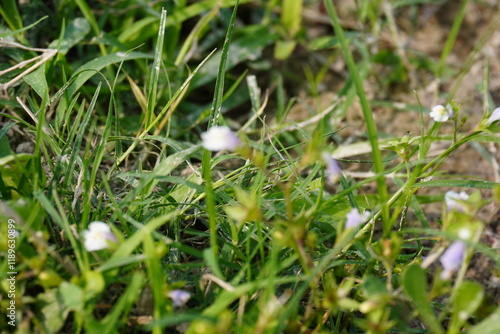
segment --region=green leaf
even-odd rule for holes
[[[2,0],[2,6],[0,6],[0,13],[3,18],[7,23],[9,27],[13,30],[21,30],[23,24],[22,19],[17,7],[17,1],[13,0]]]
[[[86,19],[82,18],[76,18],[70,22],[64,31],[64,35],[61,41],[58,39],[53,41],[49,44],[49,48],[54,49],[58,48],[58,52],[64,55],[75,45],[85,38],[85,37],[90,31],[90,24]]]
[[[0,131],[0,158],[8,156],[11,154],[11,150],[8,137],[7,138],[6,134],[11,127],[16,123],[13,122],[7,122],[2,128]]]
[[[475,312],[482,302],[484,295],[483,288],[478,283],[471,281],[464,281],[458,288],[452,302],[453,306],[452,317],[449,333],[459,333],[460,329],[468,318]]]
[[[82,288],[73,284],[67,282],[63,282],[59,288],[59,293],[62,300],[64,304],[68,309],[76,311],[82,311],[84,304],[84,292]]]
[[[147,258],[146,255],[142,254],[137,254],[139,255],[135,255],[116,259],[113,258],[107,261],[102,265],[99,267],[99,271],[103,272],[109,270],[116,268],[123,267],[131,264],[138,263],[143,261]]]
[[[89,6],[85,0],[75,0],[76,5],[77,4],[84,16],[92,27],[92,30],[94,30],[94,34],[97,36],[101,35],[100,34],[100,28],[98,23],[92,11]]]
[[[467,330],[466,334],[496,334],[500,333],[500,307],[497,307],[495,311],[492,313],[485,319],[468,331]]]
[[[62,305],[57,297],[57,291],[55,288],[44,293],[37,294],[37,300],[45,305],[41,308],[42,319],[44,325],[46,329],[49,333],[58,333],[61,329],[70,310],[64,308],[64,305]]]
[[[157,254],[152,236],[149,234],[145,234],[143,241],[144,251],[147,256],[146,265],[147,271],[151,286],[153,294],[154,306],[154,314],[155,320],[163,316],[164,304],[165,300],[163,290],[163,283],[164,283],[162,271],[160,264],[160,261]],[[155,332],[159,330],[159,328],[156,328],[152,331]]]
[[[103,334],[124,332],[119,330],[120,327],[124,325],[120,320],[128,314],[132,306],[137,300],[140,290],[146,281],[145,276],[142,272],[134,272],[131,280],[127,286],[127,288],[116,303],[112,310],[100,323],[91,318],[88,323],[87,332],[90,333],[101,333]]]
[[[288,41],[277,41],[275,45],[274,53],[274,57],[278,60],[284,60],[288,58],[292,53],[294,50],[296,46],[296,42],[294,40],[290,40]]]
[[[169,176],[174,169],[178,167],[181,163],[185,162],[188,157],[192,154],[196,152],[200,149],[201,145],[197,145],[175,153],[162,160],[154,169],[150,176],[153,179],[146,187],[143,192],[144,196],[151,194],[154,189],[160,180],[161,179],[156,177]]]
[[[24,154],[17,154],[15,155],[9,155],[0,158],[0,176],[1,180],[0,189],[0,194],[3,199],[7,199],[16,198],[20,196],[30,197],[33,187],[32,180],[34,172],[29,166],[33,166],[34,162],[34,158],[32,155]],[[12,189],[15,191],[11,193]]]
[[[288,37],[293,38],[298,32],[301,26],[303,0],[283,0],[282,4],[282,8],[281,21],[283,25],[286,29]]]
[[[154,118],[154,111],[156,103],[157,91],[158,83],[160,72],[160,68],[162,60],[163,45],[164,41],[165,33],[165,25],[167,13],[166,10],[162,9],[160,22],[160,26],[154,55],[153,65],[150,73],[149,80],[147,86],[147,97],[148,101],[147,106],[147,111],[145,123],[148,127]]]
[[[48,16],[44,16],[35,22],[25,27],[18,29],[19,30],[10,31],[3,33],[0,34],[0,38],[4,38],[15,35],[30,29],[35,26],[42,21],[48,18]],[[3,14],[1,8],[0,9],[0,14],[4,15]]]
[[[442,328],[435,315],[430,303],[427,299],[426,293],[427,291],[427,278],[423,269],[418,265],[413,265],[408,267],[404,275],[403,282],[403,286],[405,291],[410,298],[415,308],[420,314],[424,322],[429,328],[432,333],[444,333]]]
[[[363,292],[366,296],[370,296],[380,294],[388,294],[385,284],[377,277],[373,275],[367,275],[363,280],[363,284],[362,286]]]
[[[88,80],[102,69],[107,66],[125,61],[139,59],[153,59],[151,55],[144,53],[132,51],[127,53],[121,52],[114,53],[91,60],[77,69],[67,84],[56,93],[52,98],[52,102],[56,100],[66,92],[70,97]],[[65,103],[60,103],[61,105]]]
[[[113,261],[124,260],[129,260],[130,255],[139,245],[143,240],[145,234],[150,234],[158,228],[164,224],[179,216],[179,211],[174,211],[154,218],[150,220],[147,224],[142,225],[140,229],[138,230],[117,248],[110,260],[102,265],[99,269],[100,271],[104,271],[105,269],[109,269],[110,265]]]
[[[330,18],[340,45],[348,70],[359,98],[369,140],[371,148],[374,172],[378,176],[376,180],[378,194],[381,202],[384,203],[388,197],[387,186],[384,175],[384,165],[378,141],[378,131],[373,116],[372,109],[366,96],[365,89],[360,71],[361,67],[355,62],[353,56],[349,47],[348,42],[334,6],[331,0],[325,0],[324,3]],[[383,228],[383,232],[384,236],[388,234],[392,228],[392,224],[389,218],[389,213],[388,206],[383,205],[381,215],[384,223]]]
[[[414,185],[416,187],[465,187],[483,189],[492,189],[495,187],[500,185],[500,183],[493,182],[489,181],[469,180],[459,179],[451,179],[449,180],[435,180],[419,182]]]
[[[92,298],[96,295],[104,290],[105,286],[105,282],[102,273],[97,271],[86,271],[83,275],[85,282],[85,299],[88,300]]]
[[[45,74],[45,62],[39,68],[34,71],[23,77],[24,81],[30,85],[33,89],[44,101],[48,101],[49,97],[48,92],[49,90]]]

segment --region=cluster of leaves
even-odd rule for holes
[[[493,189],[497,185],[490,181],[431,179],[450,154],[470,140],[496,141],[497,125],[488,119],[492,108],[486,98],[483,119],[471,133],[462,134],[459,107],[455,104],[453,135],[439,135],[441,123],[428,122],[420,105],[421,135],[384,143],[396,153],[384,156],[362,83],[373,64],[396,65],[394,81],[404,80],[406,65],[398,53],[370,55],[358,32],[345,34],[330,0],[320,4],[334,26],[335,35],[307,41],[301,16],[306,1],[252,1],[214,0],[147,3],[133,0],[91,3],[84,0],[56,2],[40,11],[37,2],[22,4],[7,0],[0,8],[3,21],[0,44],[6,60],[1,81],[3,127],[0,131],[0,210],[2,235],[9,234],[6,222],[13,219],[17,228],[15,270],[6,256],[1,263],[2,310],[15,300],[15,327],[5,317],[0,320],[2,329],[24,332],[110,332],[136,331],[205,333],[338,332],[412,332],[415,323],[434,333],[456,333],[466,328],[471,333],[499,331],[499,309],[488,309],[482,286],[463,278],[474,249],[482,249],[499,265],[500,256],[478,242],[485,225],[475,214],[486,203],[477,192],[461,203],[463,210],[444,210],[439,228],[431,228],[420,203],[444,199],[415,195],[419,188],[450,186]],[[328,108],[302,123],[283,126],[293,102],[286,103],[285,82],[297,78],[278,69],[300,47],[310,50],[321,48],[337,56],[341,51],[351,76]],[[341,174],[330,179],[322,157],[325,151],[331,153],[339,131],[332,115],[343,117],[357,94],[361,102],[374,169],[373,176],[359,182]],[[465,258],[454,284],[429,269],[452,240],[463,239],[462,229],[470,231]],[[198,144],[205,127],[225,124],[237,129],[242,145],[234,152],[213,154]],[[107,249],[88,247],[92,221],[106,222],[114,238]],[[261,96],[261,76],[275,89],[276,126],[265,122],[263,116],[269,96]],[[371,211],[368,223],[346,229],[346,215],[354,210]],[[451,146],[436,157],[428,158],[431,142],[451,138]],[[362,22],[376,22],[376,4],[365,3],[359,10]],[[305,70],[313,95],[326,70],[325,65],[316,76]],[[395,173],[398,189],[389,194],[384,175]],[[229,111],[252,110],[244,121],[230,120]],[[15,292],[10,298],[7,277],[16,271]],[[32,142],[31,153],[13,153],[14,147]],[[355,63],[347,42],[359,48],[362,59]],[[363,194],[362,186],[376,182],[377,194]],[[406,221],[408,210],[415,212],[418,222]],[[8,254],[7,239],[1,239],[0,252]],[[441,74],[444,65],[440,64],[434,74]],[[339,184],[327,185],[338,177]]]

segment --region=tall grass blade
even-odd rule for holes
[[[365,93],[362,80],[359,75],[357,66],[349,49],[348,43],[334,7],[331,0],[324,0],[328,14],[331,20],[341,48],[347,66],[351,77],[355,86],[361,105],[371,147],[375,173],[380,174],[384,172],[384,169],[381,152],[378,143],[378,135],[372,112]],[[389,214],[388,207],[385,205],[388,195],[387,187],[384,176],[379,176],[376,181],[379,200],[382,205],[382,218],[384,222],[384,234],[387,235],[392,227],[387,224],[389,221]]]

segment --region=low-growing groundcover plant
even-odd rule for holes
[[[484,236],[499,240],[484,211],[500,205],[500,183],[477,176],[452,174],[445,164],[471,146],[490,160],[487,166],[499,169],[494,155],[487,151],[498,143],[500,112],[490,91],[490,61],[485,61],[475,93],[481,97],[482,110],[468,114],[466,97],[457,93],[500,21],[495,13],[459,68],[448,62],[470,6],[489,6],[471,1],[428,3],[424,1],[266,1],[234,0],[93,2],[89,1],[20,2],[2,1],[0,91],[2,104],[0,138],[1,298],[1,331],[23,333],[466,333],[500,333],[500,308],[493,292],[499,278],[498,242],[485,243]],[[452,6],[454,15],[438,57],[415,52],[401,41],[409,26],[440,6]],[[385,133],[374,109],[381,104],[409,114],[411,122],[396,125],[407,134]],[[468,271],[479,253],[489,259],[491,284],[471,279]],[[422,104],[421,77],[433,77],[434,99]],[[404,89],[409,103],[373,98]],[[362,122],[356,136],[343,136],[354,127],[357,110]],[[340,85],[327,80],[331,73],[339,74]],[[299,119],[293,113],[299,105],[307,116]],[[440,215],[429,213],[438,206]]]

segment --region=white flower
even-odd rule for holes
[[[469,195],[463,191],[459,193],[458,193],[454,191],[449,191],[445,193],[445,200],[448,211],[454,209],[458,210],[459,211],[463,211],[463,206],[461,202],[462,201],[466,201],[469,199]]]
[[[466,248],[466,244],[461,241],[455,241],[449,246],[440,258],[441,265],[443,266],[443,271],[441,274],[441,278],[445,279],[449,279],[453,273],[457,271],[461,266]]]
[[[237,135],[233,132],[226,126],[215,126],[210,128],[207,132],[202,132],[201,136],[203,143],[202,142],[203,147],[211,151],[218,151],[225,150],[234,151],[237,147],[241,145],[241,142]]]
[[[488,126],[495,122],[500,120],[500,107],[494,110],[488,119],[487,124],[486,122],[487,126]]]
[[[454,114],[453,107],[449,104],[447,104],[445,108],[443,105],[437,105],[432,108],[432,110],[429,115],[432,118],[437,122],[444,122],[448,120],[450,118],[454,116]]]
[[[183,290],[172,290],[167,293],[167,296],[172,299],[174,307],[181,307],[185,305],[191,296],[190,293]]]
[[[325,172],[326,176],[326,180],[331,184],[335,184],[338,180],[341,174],[341,169],[339,163],[327,153],[324,153],[322,157],[325,162],[326,166]]]
[[[117,240],[110,228],[106,223],[98,221],[89,223],[87,230],[83,231],[84,245],[87,251],[95,251],[104,249],[109,247],[109,242],[117,242]]]
[[[350,228],[354,228],[361,224],[363,224],[367,220],[370,215],[370,211],[365,211],[362,215],[357,208],[353,208],[346,216],[347,219],[345,228],[347,229]]]
[[[463,227],[458,231],[458,235],[460,239],[465,240],[469,240],[471,238],[472,234],[469,228]]]

